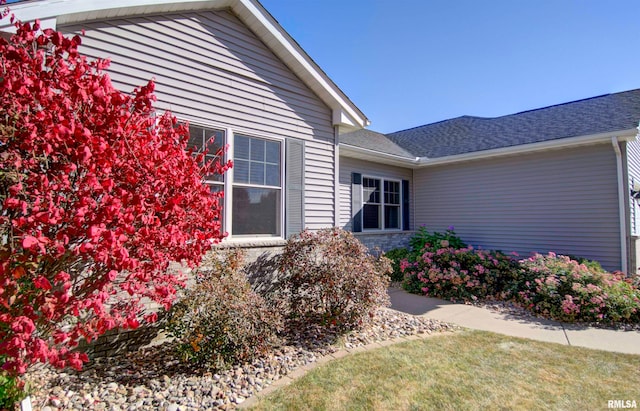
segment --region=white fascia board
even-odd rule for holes
[[[368,160],[385,164],[411,168],[415,168],[418,166],[420,158],[410,158],[386,153],[351,145],[340,143],[339,145],[340,149],[339,153],[342,156],[364,160]]]
[[[523,154],[556,149],[575,147],[579,146],[605,142],[610,143],[611,137],[616,137],[621,141],[631,141],[635,140],[638,133],[637,129],[617,131],[584,136],[565,138],[534,143],[468,153],[438,158],[421,157],[418,162],[418,167],[424,167],[447,164],[466,161],[485,159],[500,156],[519,154]]]
[[[31,2],[12,4],[10,9],[21,21],[47,20],[47,27],[54,28],[58,25],[100,19],[130,16],[134,15],[178,11],[229,8],[315,93],[332,111],[333,125],[355,128],[363,128],[371,124],[366,117],[279,24],[258,1],[254,0],[116,0],[43,0]],[[0,30],[12,31],[7,19],[6,24],[0,25]]]
[[[631,129],[615,132],[603,133],[585,136],[566,138],[522,145],[455,155],[439,158],[417,157],[413,159],[351,145],[340,143],[340,154],[349,157],[379,162],[385,164],[395,165],[413,168],[420,168],[476,160],[486,159],[501,156],[530,153],[549,150],[567,148],[599,143],[610,143],[612,136],[621,141],[635,141],[639,134],[639,129]]]
[[[344,110],[333,110],[333,125],[339,125],[337,126],[347,127],[353,130],[357,129],[362,127],[354,121],[352,117],[347,114]],[[368,121],[367,124],[368,126]]]

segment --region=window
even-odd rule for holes
[[[254,237],[283,237],[301,231],[304,226],[304,142],[296,139],[272,139],[248,136],[234,133],[229,127],[225,130],[195,125],[189,125],[188,148],[195,150],[193,155],[207,151],[204,162],[217,161],[216,155],[222,147],[229,143],[230,149],[222,160],[226,161],[227,156],[232,157],[234,165],[228,172],[222,175],[213,174],[203,177],[213,192],[224,191],[222,220],[224,228],[233,237],[239,238]]]
[[[382,229],[380,218],[381,212],[380,189],[380,180],[369,178],[363,178],[362,182],[363,192],[363,229]]]
[[[208,150],[204,160],[204,164],[216,160],[218,151],[225,145],[225,135],[224,131],[197,126],[189,125],[189,135],[188,148],[194,148],[194,155]],[[213,191],[221,191],[224,187],[224,175],[212,174],[204,177],[206,183],[210,185]]]
[[[399,181],[392,181],[384,180],[384,227],[388,229],[400,229],[400,206],[401,202],[400,183]]]
[[[362,178],[363,202],[363,208],[362,217],[363,223],[362,227],[369,230],[394,229],[400,229],[401,215],[401,190],[400,181],[396,181],[364,177]]]
[[[282,216],[282,143],[277,141],[239,135],[234,136],[234,163],[233,172],[234,178],[232,190],[232,235],[250,235],[281,236]]]

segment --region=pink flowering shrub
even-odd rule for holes
[[[461,249],[441,248],[433,252],[428,250],[414,262],[403,264],[405,275],[405,288],[420,286],[420,290],[424,293],[431,296],[453,300],[472,301],[483,299],[501,294],[503,287],[503,273],[515,270],[514,262],[510,257],[496,251],[475,250],[469,246]]]
[[[552,254],[544,255],[537,254],[528,259],[519,261],[500,252],[477,250],[465,245],[451,229],[444,233],[429,233],[422,227],[411,242],[412,247],[407,258],[400,261],[399,266],[404,276],[403,287],[409,292],[447,299],[470,302],[483,299],[510,300],[541,316],[567,322],[592,322],[610,324],[623,322],[636,323],[640,321],[640,278],[625,278],[624,273],[607,273],[597,262]]]
[[[436,241],[426,241],[421,253],[414,254],[413,258],[402,261],[400,267],[404,274],[403,286],[407,291],[415,293],[424,293],[431,296],[460,301],[472,301],[500,295],[505,287],[505,280],[511,278],[517,271],[517,262],[503,253],[494,251],[476,250],[470,246],[465,246],[452,230],[448,230],[444,235],[433,234],[430,239]],[[421,238],[425,237],[423,232]]]
[[[532,311],[542,316],[566,322],[594,322],[611,324],[621,322],[638,322],[640,318],[640,290],[620,273],[608,273],[592,264],[586,265],[567,257],[550,253],[546,255],[536,254],[530,258],[520,262],[522,268],[517,282],[513,283],[510,290],[513,299]]]

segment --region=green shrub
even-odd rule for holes
[[[282,329],[282,317],[277,313],[270,310],[262,297],[252,291],[246,276],[242,271],[243,263],[243,254],[238,250],[210,252],[205,258],[202,264],[195,272],[196,284],[185,291],[183,298],[173,306],[169,313],[166,327],[169,334],[177,339],[179,354],[184,360],[215,369],[223,369],[235,363],[250,360],[267,351],[278,342],[277,332]]]
[[[306,230],[289,239],[279,260],[280,278],[271,298],[283,303],[289,318],[307,323],[330,327],[342,331],[351,330],[364,324],[371,318],[378,307],[389,305],[387,290],[391,265],[389,259],[383,256],[375,257],[349,232],[336,228],[331,228],[313,232]]]
[[[25,386],[24,382],[16,376],[9,375],[5,372],[0,372],[0,410],[13,410],[16,404],[20,403],[28,395],[28,391]]]
[[[453,225],[451,226],[443,233],[436,232],[430,233],[425,226],[421,226],[409,241],[412,253],[416,255],[421,254],[425,249],[428,250],[434,251],[438,249],[450,247],[454,249],[460,249],[468,246],[455,234]]]
[[[526,260],[521,261],[522,267],[518,281],[512,288],[513,298],[534,312],[543,316],[566,322],[593,322],[611,324],[622,322],[638,323],[640,316],[640,290],[632,284],[632,280],[624,278],[622,273],[607,273],[598,265],[593,264],[585,265],[568,257],[550,253],[546,255],[537,254]]]
[[[396,282],[401,282],[404,278],[404,274],[401,269],[401,262],[404,260],[409,258],[411,254],[409,250],[405,248],[396,248],[388,251],[383,254],[391,261],[392,268],[392,272],[390,276],[391,281]]]
[[[598,272],[602,273],[606,272],[598,261],[592,260],[590,260],[586,258],[568,254],[566,256],[571,260],[577,261],[578,263],[583,265],[587,267],[590,271],[594,272]]]

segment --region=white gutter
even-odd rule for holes
[[[415,167],[420,159],[420,157],[411,158],[398,155],[390,154],[371,149],[364,148],[343,143],[340,143],[341,150],[340,153],[348,157],[363,159],[375,159],[386,162],[386,163],[391,162],[405,166],[411,167]]]
[[[553,149],[567,148],[596,143],[608,143],[613,137],[620,141],[634,141],[639,129],[634,129],[583,136],[566,138],[494,149],[454,155],[438,158],[420,157],[410,158],[386,153],[371,149],[340,143],[344,155],[359,158],[375,159],[413,168],[418,168],[448,164],[466,161],[485,159],[500,156],[522,154]]]
[[[426,157],[421,157],[419,161],[419,166],[428,166],[439,165],[471,160],[482,159],[505,155],[521,154],[552,149],[566,148],[588,144],[607,142],[612,138],[616,138],[620,141],[630,141],[634,140],[637,133],[637,129],[631,129],[615,132],[601,133],[592,135],[549,140],[540,142],[500,148],[437,158],[433,159]]]
[[[619,229],[620,233],[620,238],[622,266],[622,273],[628,274],[627,240],[627,232],[626,221],[625,202],[626,188],[624,183],[622,154],[619,145],[619,141],[617,137],[611,137],[611,142],[616,155],[618,195],[619,211],[619,220],[620,225]]]

